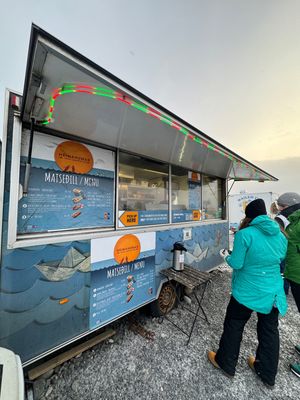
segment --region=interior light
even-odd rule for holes
[[[170,175],[167,173],[154,170],[148,169],[143,168],[143,171],[145,171],[157,174],[164,175]]]
[[[120,170],[119,175],[119,177],[129,179],[134,179],[134,175],[130,175],[125,173],[122,173]]]

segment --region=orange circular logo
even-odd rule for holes
[[[83,174],[88,173],[93,167],[94,162],[93,157],[91,153],[87,147],[80,143],[72,141],[66,141],[59,144],[56,149],[54,155],[55,161],[61,170],[74,173]]]
[[[141,248],[141,245],[139,240],[136,236],[132,234],[128,234],[120,238],[117,242],[114,249],[114,257],[117,262],[117,263],[122,264],[133,261],[139,256]]]

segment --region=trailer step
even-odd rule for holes
[[[82,343],[61,354],[34,368],[28,371],[28,378],[33,381],[40,376],[62,364],[67,361],[86,350],[107,339],[116,334],[116,332],[112,329],[107,329],[107,330],[85,342]]]

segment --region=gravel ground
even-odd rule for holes
[[[155,340],[150,342],[140,335],[135,335],[129,328],[130,323],[126,317],[114,324],[117,334],[111,339],[56,368],[52,376],[35,381],[35,399],[60,400],[76,400],[145,399],[149,400],[164,399],[190,400],[211,399],[298,399],[300,392],[300,380],[289,371],[288,366],[290,362],[300,361],[300,357],[294,352],[294,345],[300,342],[300,317],[292,298],[289,295],[289,310],[286,316],[280,320],[281,349],[279,367],[275,388],[271,391],[261,383],[247,365],[247,355],[255,353],[256,343],[256,314],[252,316],[245,329],[237,371],[234,379],[230,380],[208,363],[206,355],[208,349],[217,349],[226,308],[230,295],[230,270],[225,268],[213,273],[212,283],[207,289],[203,305],[209,317],[210,325],[201,320],[197,321],[190,344],[186,346],[186,337],[166,320],[161,324],[155,319],[140,314],[136,316],[146,329],[155,332]],[[183,324],[190,321],[188,313],[179,307],[170,313],[173,320]]]

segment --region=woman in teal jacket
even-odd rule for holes
[[[280,263],[285,257],[287,249],[287,240],[276,222],[270,219],[267,215],[265,204],[262,199],[257,199],[248,204],[245,210],[246,217],[243,221],[239,231],[235,234],[234,246],[231,255],[223,254],[227,263],[233,268],[232,283],[232,295],[228,306],[224,323],[224,330],[220,342],[219,349],[216,353],[212,351],[208,352],[208,358],[214,366],[221,369],[228,376],[233,377],[238,359],[243,330],[253,311],[257,312],[258,319],[257,328],[258,346],[256,352],[256,357],[250,356],[247,363],[267,386],[274,386],[278,366],[279,350],[278,314],[285,315],[287,308],[286,296],[284,292],[283,281],[280,271]]]

